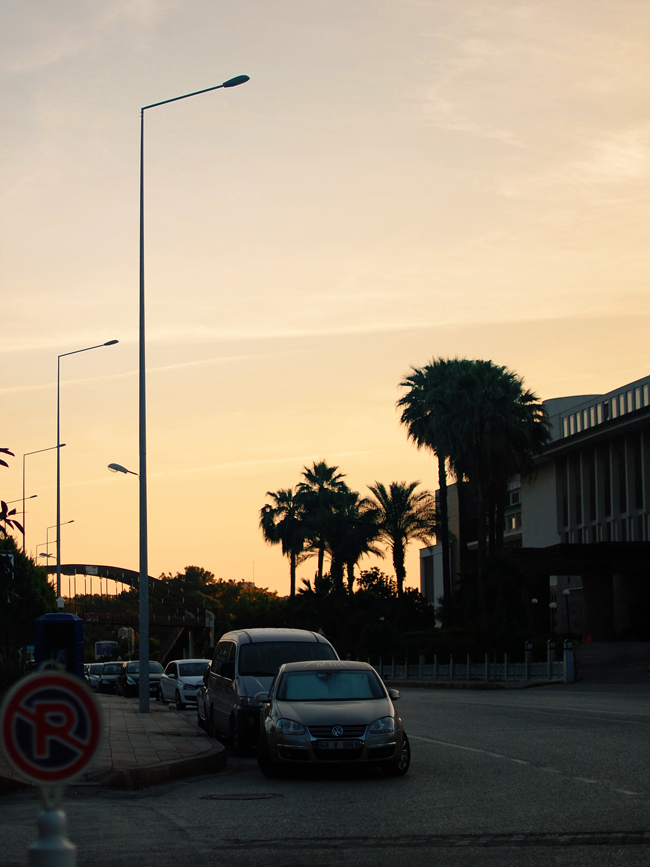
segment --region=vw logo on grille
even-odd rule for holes
[[[331,731],[334,736],[339,737],[344,734],[344,730],[342,726],[338,725],[337,725],[333,727]]]

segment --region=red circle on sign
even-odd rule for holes
[[[73,778],[85,768],[97,750],[101,734],[101,723],[99,711],[92,695],[82,682],[67,674],[59,672],[42,672],[27,677],[18,682],[6,697],[0,715],[3,745],[8,759],[20,774],[36,783],[58,783]],[[52,741],[64,746],[63,753],[77,753],[76,758],[54,757],[47,768],[35,761],[34,755],[42,748],[51,753]],[[70,732],[73,725],[83,730],[84,736],[80,738]],[[47,691],[48,699],[37,700],[38,694]],[[31,741],[31,751],[26,748],[26,741]],[[22,731],[22,738],[17,736],[19,726]],[[69,729],[62,729],[66,723]]]

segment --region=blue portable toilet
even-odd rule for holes
[[[64,666],[67,671],[84,679],[84,643],[83,620],[76,615],[69,613],[51,613],[40,616],[35,623],[34,650],[35,663],[37,670],[42,663],[56,662]]]

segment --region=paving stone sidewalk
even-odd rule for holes
[[[102,712],[104,729],[103,742],[97,755],[86,770],[75,782],[127,790],[144,788],[199,774],[212,773],[222,770],[226,761],[226,753],[222,744],[210,738],[185,715],[164,704],[152,701],[150,714],[139,714],[137,699],[129,699],[116,696],[96,696]],[[24,783],[0,753],[0,792],[22,787]]]

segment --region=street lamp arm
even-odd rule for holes
[[[244,83],[250,80],[249,76],[241,75],[227,81],[219,85],[197,91],[162,101],[142,107],[142,111],[155,107],[188,98],[218,89],[233,87]]]
[[[119,341],[115,339],[96,345],[73,351],[61,354],[58,357],[59,359],[73,354],[76,354],[94,349],[117,344]]]

